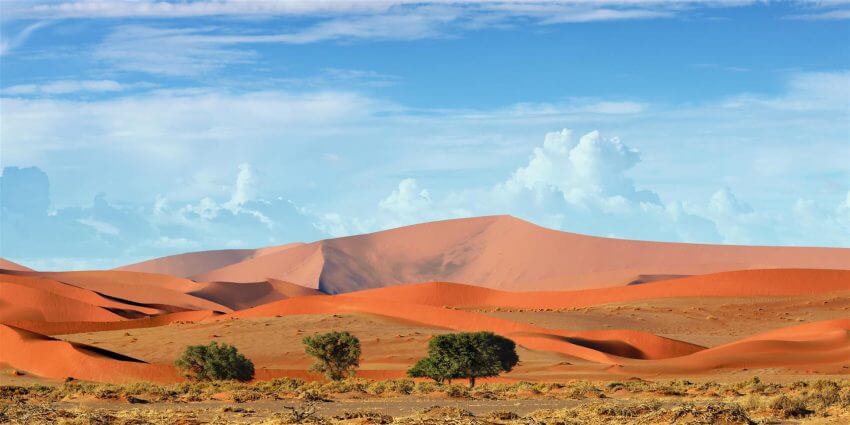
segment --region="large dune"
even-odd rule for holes
[[[122,355],[98,348],[59,340],[39,334],[10,326],[0,324],[0,363],[44,377],[59,379],[70,377],[87,380],[118,383],[140,381],[172,382],[180,380],[172,367],[164,365],[153,365]]]
[[[523,291],[557,290],[619,286],[646,279],[646,275],[652,275],[654,280],[681,275],[692,275],[744,269],[803,268],[850,269],[850,249],[836,248],[735,246],[634,241],[587,236],[547,229],[509,216],[493,216],[426,223],[369,234],[326,240],[275,251],[193,275],[193,279],[204,281],[254,282],[275,278],[330,293],[345,293],[364,289],[427,281],[451,281],[504,290]]]

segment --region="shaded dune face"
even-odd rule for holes
[[[199,281],[260,282],[273,278],[332,294],[425,281],[450,281],[497,289],[516,291],[562,290],[621,286],[731,270],[777,268],[809,268],[850,269],[850,250],[837,248],[761,247],[650,242],[601,238],[551,230],[508,216],[491,216],[420,224],[369,234],[325,240],[307,244],[293,244],[262,249],[229,257],[223,250],[154,260],[149,263],[167,262],[171,268],[183,258],[191,265],[192,279]],[[234,262],[221,266],[222,256]],[[203,256],[210,256],[206,267],[202,267]]]

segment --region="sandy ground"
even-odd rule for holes
[[[850,292],[834,293],[788,297],[763,297],[667,298],[625,303],[616,303],[555,311],[537,311],[521,309],[473,309],[492,316],[554,329],[588,330],[609,328],[639,330],[670,338],[710,347],[731,342],[755,334],[789,326],[825,320],[850,318]]]

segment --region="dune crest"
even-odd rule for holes
[[[193,279],[201,281],[256,282],[274,278],[330,293],[344,293],[373,288],[428,281],[452,281],[495,289],[519,291],[562,290],[622,286],[636,282],[665,280],[682,276],[748,269],[797,268],[845,269],[850,267],[850,249],[836,248],[744,246],[693,244],[625,240],[588,236],[548,229],[508,216],[490,216],[425,223],[368,234],[325,240],[277,250],[193,275]]]

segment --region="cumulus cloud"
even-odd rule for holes
[[[613,211],[629,207],[630,203],[660,203],[657,194],[644,190],[637,190],[632,179],[625,173],[640,161],[639,151],[625,145],[617,138],[602,138],[597,130],[584,135],[575,144],[570,130],[566,129],[559,132],[549,133],[545,136],[543,146],[535,148],[528,164],[517,169],[511,178],[496,188],[513,194],[521,190],[533,191],[538,200],[550,193],[559,192],[566,202],[578,207],[600,209],[604,211]]]

